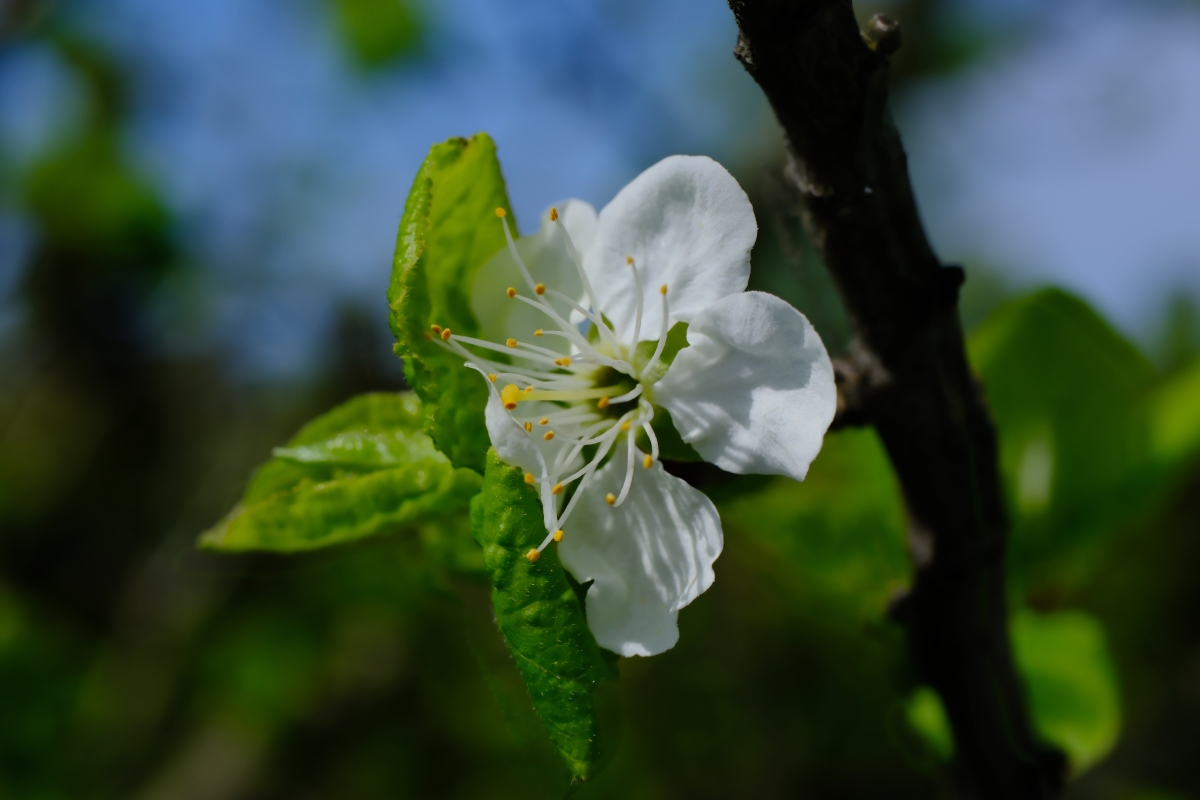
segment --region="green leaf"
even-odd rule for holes
[[[1057,290],[1045,290],[1001,306],[970,338],[970,355],[981,377],[998,428],[1001,465],[1015,521],[1009,562],[1017,576],[1035,567],[1047,569],[1053,559],[1082,561],[1087,552],[1079,546],[1113,530],[1148,497],[1154,482],[1149,479],[1150,454],[1145,401],[1155,383],[1155,372],[1143,355],[1080,300]]]
[[[482,484],[479,475],[468,469],[455,469],[419,428],[423,419],[420,403],[412,393],[361,395],[310,423],[254,475],[241,502],[223,521],[200,537],[202,548],[225,551],[264,550],[287,552],[318,548],[398,529],[446,515],[464,507]]]
[[[488,392],[481,376],[462,366],[463,360],[432,341],[429,328],[433,323],[468,336],[478,334],[478,327],[469,306],[470,285],[478,268],[505,244],[504,233],[494,211],[498,208],[510,209],[493,141],[483,133],[468,139],[455,138],[434,146],[417,174],[401,220],[388,295],[391,327],[398,341],[396,352],[404,358],[406,378],[424,402],[428,416],[426,431],[455,466],[483,471],[489,442],[483,418]]]
[[[384,67],[413,52],[419,46],[422,29],[422,21],[409,0],[330,0],[335,12],[339,33],[347,50],[361,68],[370,69]]]
[[[953,759],[955,748],[953,734],[946,712],[939,696],[933,689],[927,686],[920,686],[908,699],[905,704],[905,715],[910,726],[940,759],[947,762]]]
[[[484,549],[484,562],[492,583],[496,619],[549,736],[577,780],[593,778],[611,752],[607,737],[616,676],[615,657],[602,651],[589,630],[581,603],[558,559],[554,546],[548,547],[536,562],[529,562],[525,553],[540,544],[545,535],[541,506],[534,489],[525,484],[522,470],[505,464],[490,450],[482,490],[470,506],[475,537]]]
[[[1121,725],[1121,707],[1116,675],[1101,626],[1095,619],[1084,613],[1072,611],[1043,615],[1023,610],[1014,617],[1012,629],[1015,657],[1026,685],[1035,726],[1040,735],[1067,753],[1074,776],[1078,775],[1099,761],[1111,751],[1117,740]]]
[[[1186,462],[1200,452],[1200,361],[1197,361],[1159,388],[1150,402],[1151,447],[1157,462],[1167,467]]]
[[[905,514],[900,489],[878,436],[872,429],[838,431],[828,435],[803,484],[784,478],[771,479],[764,487],[721,504],[720,511],[727,536],[750,536],[777,556],[773,561],[789,571],[789,584],[810,604],[815,602],[846,619],[856,621],[882,619],[890,596],[909,581],[909,564],[905,547]]]

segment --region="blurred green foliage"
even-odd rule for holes
[[[334,15],[342,43],[354,62],[362,69],[371,70],[387,66],[412,54],[419,49],[425,21],[412,0],[327,0]]]
[[[364,392],[399,392],[400,379],[354,357],[388,343],[345,336],[328,368],[306,386],[238,386],[213,359],[156,353],[142,325],[154,288],[191,270],[160,195],[123,157],[121,85],[103,56],[63,37],[53,45],[86,85],[91,111],[74,135],[19,173],[6,193],[38,231],[19,289],[24,321],[0,345],[0,798],[110,798],[559,797],[568,789],[562,767],[495,623],[485,559],[464,512],[387,524],[389,535],[316,553],[220,555],[193,552],[193,537],[233,506],[255,464],[272,463],[254,479],[268,496],[298,484],[371,474],[408,435],[338,422],[268,459],[306,420]],[[1072,798],[1170,798],[1200,795],[1194,748],[1200,737],[1200,593],[1193,570],[1200,557],[1200,364],[1189,346],[1179,346],[1162,373],[1079,299],[1049,291],[1009,300],[974,332],[970,351],[995,415],[1012,515],[1014,642],[1040,731],[1072,756]],[[621,744],[608,768],[578,790],[577,797],[720,798],[736,796],[927,797],[945,793],[937,761],[952,751],[933,696],[908,671],[901,632],[886,620],[887,601],[908,582],[901,496],[875,434],[864,430],[832,433],[805,482],[728,476],[703,485],[721,508],[727,536],[715,586],[680,615],[681,642],[661,657],[622,660],[616,690],[624,721]],[[757,285],[805,295],[812,318],[845,321],[823,282],[809,284],[786,263],[789,254],[812,252],[765,223],[754,266]],[[377,465],[346,465],[345,455],[368,443],[383,445]]]

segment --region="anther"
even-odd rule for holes
[[[608,397],[601,397],[597,402],[597,407],[600,409],[604,409],[608,407],[610,402]]]
[[[511,299],[515,297],[517,293],[515,287],[508,287],[506,290],[507,297]]]
[[[541,283],[537,283],[534,288],[536,294],[540,296],[544,294],[546,290],[545,284]]]
[[[451,329],[447,328],[443,329],[440,335],[443,341],[447,341],[451,338],[452,334]]]
[[[632,256],[626,256],[626,261],[627,265],[631,265],[633,264],[633,260]]]
[[[515,384],[507,384],[501,392],[501,399],[506,409],[511,411],[517,407],[517,398],[520,391]]]
[[[614,505],[616,501],[616,496],[610,492],[605,495],[605,499],[606,503],[610,505]]]
[[[631,424],[629,421],[626,421],[621,424],[621,431],[626,432],[630,430]]]
[[[562,483],[557,483],[552,487],[551,491],[553,495],[557,495],[562,493],[564,491],[564,487]]]
[[[516,348],[518,344],[516,338],[507,338],[506,345],[510,348]]]
[[[561,366],[565,367],[569,367],[572,362],[570,357],[565,356],[560,359],[561,363]]]
[[[529,394],[533,392],[534,388],[531,383],[531,385],[526,386],[523,390],[525,394]]]
[[[564,534],[563,530],[559,529],[554,532],[553,537],[554,541],[561,542],[563,539]]]
[[[434,335],[441,335],[443,329],[438,324],[433,324],[429,327]]]
[[[552,430],[547,432],[543,435],[544,440],[548,441],[552,440],[555,436],[555,432]]]
[[[559,215],[556,208],[552,207],[550,210],[550,214],[549,217],[552,222],[557,221]]]
[[[497,378],[497,374],[493,373],[491,373],[487,375],[489,381],[493,383],[495,382]]]
[[[649,469],[653,465],[654,461],[653,457],[648,454],[643,457],[643,464],[644,468]]]
[[[504,218],[506,214],[505,208],[500,207],[495,208],[495,213],[498,218]]]
[[[535,548],[529,550],[526,554],[526,558],[532,563],[537,561],[540,556],[540,552]]]
[[[667,284],[663,284],[660,289],[660,294],[665,295],[667,294]]]
[[[544,416],[539,420],[539,425],[547,425],[549,422],[548,417]]]
[[[530,485],[534,484],[536,480],[534,474],[530,472],[526,472],[524,476],[524,480],[526,484]]]
[[[536,330],[535,330],[533,335],[536,337],[540,337],[543,336],[543,329],[538,329]]]
[[[524,422],[524,427],[527,433],[532,431],[532,427],[533,427],[531,422]]]

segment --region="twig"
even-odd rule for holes
[[[729,0],[741,33],[735,54],[764,91],[784,129],[789,156],[786,175],[799,191],[801,218],[840,291],[858,341],[850,360],[839,365],[839,424],[871,423],[879,432],[902,486],[909,514],[909,544],[916,577],[911,591],[893,607],[893,615],[907,630],[910,653],[920,678],[934,687],[943,700],[955,734],[955,781],[962,796],[972,798],[1050,798],[1061,792],[1066,764],[1061,754],[1036,742],[1008,640],[1003,557],[1008,525],[999,482],[995,433],[986,405],[967,364],[956,302],[963,270],[941,265],[926,239],[909,182],[904,151],[886,106],[889,55],[900,46],[899,25],[878,15],[860,32],[849,0]]]

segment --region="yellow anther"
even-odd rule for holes
[[[532,423],[530,422],[525,422],[524,425],[526,432],[531,432],[532,428]]]
[[[555,436],[555,432],[551,430],[546,432],[543,436],[544,440],[548,441],[552,440]]]
[[[653,457],[648,454],[643,457],[643,464],[644,468],[649,469],[653,465],[654,461]]]
[[[506,290],[506,294],[508,298],[515,298],[517,292],[514,287],[508,287]]]
[[[517,407],[517,399],[520,392],[519,388],[514,384],[508,384],[501,390],[501,398],[505,408],[511,411]]]
[[[424,332],[423,337],[428,341],[432,341],[432,334],[429,332]]]
[[[549,422],[548,417],[544,416],[539,420],[539,425],[547,425]]]
[[[516,348],[518,344],[516,338],[507,338],[506,345],[510,348]]]
[[[544,294],[546,290],[545,284],[541,283],[537,283],[534,288],[536,294],[540,296]]]
[[[610,505],[614,505],[616,501],[616,496],[610,492],[605,495],[605,499],[606,503]]]
[[[452,334],[451,329],[447,328],[443,329],[440,335],[443,341],[447,341],[451,338]]]
[[[489,381],[493,383],[495,382],[497,378],[497,374],[493,373],[489,373],[487,377],[488,377]]]
[[[565,356],[560,359],[562,367],[567,367],[571,366],[572,361],[570,357]]]
[[[526,554],[526,558],[532,563],[537,561],[540,556],[540,552],[535,548],[529,550]]]
[[[554,541],[561,542],[563,538],[564,534],[563,530],[559,529],[554,532],[553,537]]]
[[[597,407],[600,409],[604,409],[608,407],[610,402],[609,397],[601,397],[597,402]]]
[[[626,256],[626,262],[629,266],[633,264],[633,260],[632,256]]]
[[[667,294],[667,284],[663,284],[660,289],[660,294],[665,295]]]
[[[560,494],[564,491],[564,487],[562,483],[556,483],[552,488],[552,494],[556,495]]]
[[[524,393],[528,394],[533,392],[535,388],[531,385],[529,385],[524,388]]]
[[[535,337],[539,337],[543,336],[543,329],[538,329],[534,331],[534,335]]]
[[[504,218],[506,214],[505,208],[500,207],[495,208],[495,213],[498,218]]]
[[[527,472],[524,476],[524,480],[526,484],[531,485],[535,484],[535,477],[533,473]]]
[[[436,335],[441,335],[443,329],[438,324],[432,324],[430,327],[433,334]]]
[[[552,206],[549,216],[551,221],[557,221],[559,215],[556,208]]]
[[[630,430],[631,424],[629,421],[626,421],[621,424],[621,431],[626,432]]]

